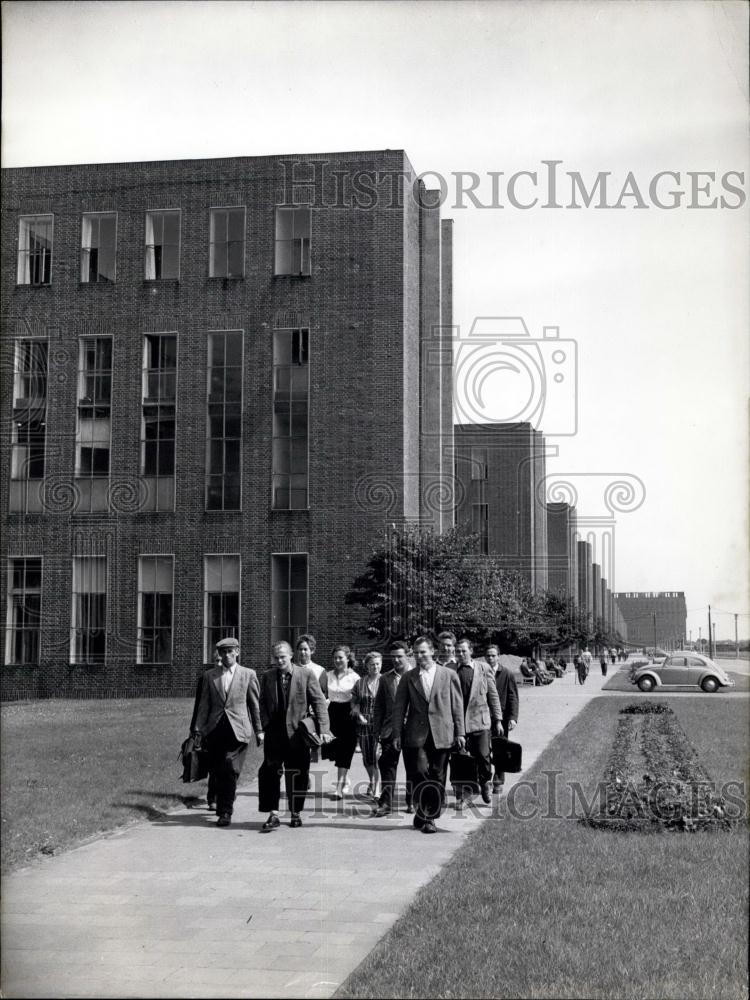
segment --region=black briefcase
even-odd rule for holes
[[[477,765],[473,756],[465,752],[455,751],[450,754],[450,783],[453,785],[477,783]]]
[[[182,782],[192,782],[201,780],[208,776],[208,753],[196,747],[194,737],[190,736],[183,742],[178,759],[183,763]]]
[[[519,773],[522,769],[522,748],[520,744],[513,742],[502,736],[492,737],[492,759],[496,771],[507,773]]]

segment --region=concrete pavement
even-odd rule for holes
[[[240,790],[231,828],[217,830],[215,816],[204,809],[178,809],[162,821],[136,825],[10,875],[2,881],[2,996],[7,997],[329,997],[408,906],[417,890],[432,878],[492,810],[483,804],[461,816],[449,804],[433,837],[416,832],[405,812],[376,821],[366,800],[353,797],[337,803],[330,799],[332,768],[313,764],[314,792],[308,801],[302,830],[291,830],[284,815],[280,831],[261,835],[255,782]],[[575,685],[573,670],[544,689],[520,686],[521,714],[514,736],[523,746],[525,772],[551,740],[600,690],[603,681],[596,662],[585,686]],[[350,777],[364,791],[367,781],[360,757],[356,755]]]

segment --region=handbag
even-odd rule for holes
[[[507,773],[519,773],[522,769],[522,745],[509,740],[503,736],[494,736],[492,740],[492,759],[496,771]]]
[[[206,751],[196,746],[196,739],[191,735],[182,743],[178,760],[182,761],[183,768],[182,777],[182,782],[192,782],[201,780],[208,776],[208,755]]]
[[[306,715],[300,722],[297,728],[296,733],[306,747],[311,749],[320,748],[323,743],[322,738],[317,731],[316,719]]]
[[[477,765],[473,756],[467,752],[455,751],[450,754],[450,783],[454,785],[463,784],[477,784]]]

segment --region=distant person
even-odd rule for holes
[[[608,669],[608,657],[606,649],[605,649],[600,652],[599,657],[600,665],[602,676],[606,677]]]
[[[244,762],[249,742],[254,733],[259,746],[264,741],[259,706],[259,685],[256,671],[238,664],[239,644],[237,638],[227,637],[217,642],[216,649],[221,660],[221,667],[215,666],[204,673],[200,702],[195,723],[195,733],[208,754],[209,774],[213,774],[218,827],[229,827],[232,816],[237,784]]]
[[[455,671],[435,662],[433,642],[428,638],[420,637],[413,646],[417,666],[407,671],[397,688],[392,718],[394,750],[400,750],[403,745],[407,775],[411,781],[415,812],[413,825],[428,835],[436,832],[435,822],[441,812],[448,759],[452,745],[465,749],[463,710],[460,682]]]
[[[584,662],[586,666],[587,674],[590,670],[593,658],[591,653],[587,645],[583,651],[581,655]]]
[[[457,665],[456,652],[456,635],[450,631],[441,631],[437,637],[438,649],[435,657],[435,661],[444,666],[448,666],[455,669]]]
[[[504,735],[508,738],[517,725],[519,710],[519,695],[517,682],[513,672],[501,663],[499,650],[497,646],[491,645],[486,649],[485,658],[490,667],[494,672],[496,687],[501,707]],[[493,791],[502,792],[505,781],[505,773],[496,771],[493,778]]]
[[[260,689],[260,713],[263,726],[264,760],[258,775],[258,810],[269,814],[261,829],[263,833],[272,832],[280,827],[279,812],[281,775],[284,774],[287,803],[291,813],[290,826],[295,829],[302,826],[301,814],[305,804],[310,764],[310,750],[297,731],[304,717],[310,712],[315,720],[317,731],[325,743],[331,739],[325,700],[319,684],[312,671],[292,661],[292,649],[288,642],[281,641],[272,646],[273,666],[262,674]]]
[[[348,773],[351,765],[357,741],[357,727],[351,711],[353,690],[360,677],[354,669],[355,660],[351,649],[345,645],[336,645],[332,652],[332,667],[327,673],[328,697],[329,701],[328,708],[331,732],[335,738],[334,749],[335,755],[334,760],[337,771],[336,789],[332,797],[339,800],[349,793]]]
[[[558,659],[558,664],[560,671],[560,676],[564,675],[567,670],[567,661],[565,657],[561,655]]]
[[[408,658],[408,648],[403,641],[395,641],[390,647],[391,669],[380,676],[381,680],[375,700],[373,726],[374,736],[381,744],[381,753],[378,763],[381,781],[381,793],[374,816],[381,817],[388,815],[393,807],[398,764],[401,751],[393,747],[393,728],[392,717],[396,693],[410,664]],[[412,812],[411,786],[407,780],[406,796],[408,813]]]
[[[529,667],[538,680],[541,685],[549,685],[554,679],[554,675],[549,674],[545,669],[534,657],[530,657],[527,662]]]
[[[365,675],[359,678],[352,691],[351,712],[356,724],[363,762],[369,778],[369,784],[366,794],[368,798],[377,799],[378,790],[377,741],[373,727],[375,702],[381,681],[382,655],[376,651],[366,653],[364,659]]]
[[[574,658],[574,666],[578,682],[581,686],[585,683],[588,673],[588,667],[586,661],[581,653],[577,653]]]
[[[610,660],[613,665],[616,663],[617,655],[617,651],[613,646],[609,651]]]

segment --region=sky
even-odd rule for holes
[[[487,334],[486,363],[482,412],[499,420],[507,400],[532,396],[531,363],[544,386],[537,418],[547,437],[547,473],[576,487],[579,518],[614,528],[613,590],[685,591],[693,638],[713,605],[718,638],[733,638],[736,611],[741,637],[750,635],[748,580],[748,331],[750,327],[747,6],[740,2],[567,2],[313,3],[43,2],[3,4],[3,166],[403,148],[430,187],[446,178],[444,217],[454,218],[454,317],[457,359],[467,367],[475,317],[523,317],[530,340],[515,348],[502,338],[508,322],[482,321]],[[570,173],[578,173],[588,191],[601,171],[609,172],[606,208],[570,208]],[[555,386],[554,346],[543,342],[543,327],[559,327],[565,378]],[[456,196],[455,172],[476,173],[479,206]],[[556,208],[548,204],[544,161],[559,160]],[[634,497],[613,513],[603,498],[619,481]],[[458,382],[456,416],[478,411],[470,389]],[[536,192],[528,175],[519,177],[515,190],[517,205],[540,199],[530,208],[513,207],[507,180],[517,171],[537,172]],[[674,189],[686,192],[675,209],[659,208]],[[619,198],[631,171],[644,208],[634,194]],[[655,198],[648,195],[651,179],[664,170],[680,174],[659,180]],[[690,172],[714,172],[715,180],[699,177],[693,194]],[[691,208],[723,197],[728,207]],[[721,186],[728,173],[740,195]],[[492,198],[492,173],[500,196]]]

